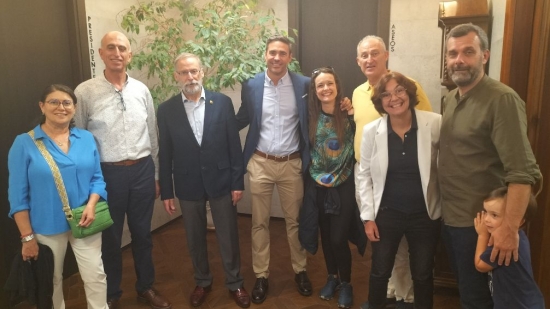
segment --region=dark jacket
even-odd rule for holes
[[[307,172],[305,176],[304,195],[304,199],[302,207],[300,210],[299,225],[299,239],[303,248],[312,254],[316,253],[318,249],[319,214],[316,202],[317,196],[316,183]],[[362,221],[361,221],[358,207],[355,205],[355,214],[353,220],[353,224],[350,225],[349,241],[356,245],[359,253],[363,256],[366,249],[367,239]],[[335,189],[332,193],[337,195],[338,193]],[[353,181],[353,177],[352,177],[347,181]]]
[[[52,298],[53,292],[53,279],[54,265],[53,254],[51,250],[48,246],[38,243],[39,249],[38,259],[36,261],[32,260],[28,262],[23,261],[21,251],[13,258],[9,276],[4,288],[10,295],[9,300],[10,306],[14,306],[18,303],[26,299],[32,305],[36,304],[38,309],[49,309],[53,308]]]
[[[162,200],[174,198],[174,187],[176,197],[185,200],[198,200],[206,195],[212,198],[223,196],[237,190],[244,190],[244,167],[240,139],[235,118],[234,108],[231,99],[223,94],[205,90],[205,100],[204,131],[201,145],[198,144],[186,114],[181,93],[173,97],[159,106],[157,115],[159,131],[159,177]]]

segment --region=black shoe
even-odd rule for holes
[[[310,281],[305,270],[295,275],[295,281],[298,285],[298,291],[301,295],[305,296],[309,296],[312,295],[312,286]]]
[[[256,304],[261,304],[266,299],[268,290],[268,279],[263,277],[259,277],[261,278],[257,278],[254,287],[252,291],[252,294],[251,301]]]

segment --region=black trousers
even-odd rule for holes
[[[409,245],[410,265],[411,273],[414,286],[414,298],[415,308],[422,309],[433,309],[433,275],[434,259],[437,243],[439,239],[441,223],[439,219],[431,220],[426,211],[409,214],[386,207],[381,207],[375,220],[379,231],[380,241],[371,242],[372,250],[372,264],[369,282],[369,304],[374,308],[385,308],[384,304],[386,299],[388,281],[391,275],[398,246],[404,234]]]
[[[340,213],[337,215],[325,213],[324,201],[328,189],[324,187],[317,187],[317,197],[316,202],[319,212],[319,224],[321,235],[321,241],[328,274],[338,275],[341,281],[347,282],[351,282],[351,253],[348,242],[351,227],[354,224],[353,219],[356,206],[354,178],[350,177],[347,181],[335,188],[339,194],[340,200]]]
[[[122,261],[121,241],[125,217],[126,217],[132,240],[131,245],[137,280],[135,286],[136,292],[143,292],[153,287],[155,275],[152,253],[152,239],[150,231],[155,198],[155,168],[151,156],[131,166],[101,165],[106,185],[110,212],[114,223],[111,227],[102,232],[102,258],[107,279],[107,297],[117,299],[122,295],[121,284],[123,266]]]

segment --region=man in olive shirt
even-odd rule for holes
[[[492,233],[490,244],[495,244],[491,260],[497,259],[499,264],[509,264],[511,258],[518,259],[518,230],[531,194],[531,187],[541,176],[527,137],[527,124],[524,103],[515,91],[505,85],[486,76],[483,67],[489,58],[488,41],[487,36],[480,27],[470,24],[455,26],[448,34],[446,45],[446,58],[449,75],[458,88],[447,94],[445,112],[443,116],[440,141],[439,176],[442,199],[442,212],[444,221],[443,236],[458,282],[462,308],[494,308],[487,282],[486,274],[478,273],[473,264],[477,239],[473,218],[483,209],[483,199],[494,189],[507,185],[508,190],[506,206],[502,225]]]
[[[381,117],[374,107],[374,105],[371,99],[374,87],[382,77],[388,71],[386,67],[389,55],[384,42],[382,38],[372,35],[368,35],[359,42],[357,48],[357,63],[363,73],[368,80],[354,90],[352,99],[354,111],[354,120],[356,124],[356,131],[354,143],[354,148],[356,161],[360,163],[360,152],[363,129],[365,125]],[[395,297],[398,302],[396,309],[412,308],[414,299],[413,290],[413,283],[411,277],[409,263],[408,244],[404,236],[398,249],[391,277],[388,284],[388,297]],[[413,80],[417,88],[417,94],[418,104],[415,108],[421,110],[432,111],[430,103],[420,84]],[[355,163],[357,168],[359,163]]]

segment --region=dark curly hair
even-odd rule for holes
[[[409,98],[409,107],[412,111],[418,103],[417,94],[417,87],[414,82],[402,74],[394,71],[390,71],[384,75],[376,85],[372,96],[372,101],[376,110],[377,110],[380,115],[387,114],[383,107],[382,102],[380,95],[386,91],[386,84],[391,80],[395,80],[397,84],[405,88],[407,94]]]

